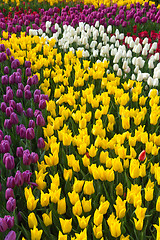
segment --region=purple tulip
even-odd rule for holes
[[[31,100],[32,95],[30,91],[31,90],[26,90],[25,93],[25,99],[29,100],[30,98]]]
[[[4,44],[0,44],[0,51],[3,52],[5,51],[5,45]]]
[[[15,178],[12,176],[11,176],[7,178],[7,185],[6,183],[7,187],[8,188],[14,188],[15,184]]]
[[[12,188],[7,188],[5,194],[6,201],[7,200],[11,197],[15,198],[14,197],[14,193]]]
[[[12,128],[12,124],[10,119],[5,119],[4,124],[4,128],[7,129],[5,128],[11,129]]]
[[[33,112],[32,108],[28,108],[26,112],[28,118],[32,118],[33,116]]]
[[[8,140],[2,140],[0,146],[0,152],[3,153],[8,153],[10,150],[10,145]]]
[[[19,98],[23,98],[23,91],[21,89],[17,89],[16,93],[16,97]]]
[[[22,83],[18,83],[18,89],[22,89],[20,90],[24,91],[24,85]]]
[[[0,232],[5,232],[8,228],[7,224],[4,218],[0,218]]]
[[[39,108],[41,109],[45,109],[46,107],[46,100],[43,99],[39,101]]]
[[[17,103],[16,105],[16,109],[18,113],[22,113],[23,112],[23,108],[22,103]]]
[[[39,114],[36,119],[36,123],[37,125],[42,127],[46,125],[44,124],[46,124],[44,119],[42,115],[40,114]]]
[[[13,100],[9,100],[9,107],[12,107],[14,110],[16,107],[16,102]]]
[[[3,85],[7,85],[8,83],[8,79],[9,81],[8,76],[9,75],[4,75],[1,77],[1,81]]]
[[[30,165],[32,160],[31,155],[28,149],[26,150],[24,150],[23,153],[23,164],[26,165]]]
[[[35,138],[35,133],[33,128],[28,128],[26,131],[26,139],[31,140]]]
[[[11,230],[7,235],[4,240],[16,240],[16,235],[15,231]]]
[[[14,113],[11,113],[10,117],[12,125],[13,124],[18,124],[19,120],[17,114],[13,112]]]
[[[41,149],[45,148],[45,142],[43,138],[41,137],[40,137],[37,142],[37,147]]]
[[[30,182],[30,178],[32,174],[29,170],[27,170],[22,173],[24,180],[24,182],[29,183]]]
[[[9,229],[11,229],[14,225],[14,216],[11,217],[10,215],[6,215],[5,214],[4,219],[6,222]],[[8,200],[8,199],[7,198],[7,200]]]
[[[1,105],[1,111],[4,112],[6,111],[7,106],[5,102],[2,102]]]
[[[29,126],[29,128],[33,128],[34,130],[35,124],[34,120],[29,120],[28,128]]]
[[[4,140],[8,140],[10,145],[12,144],[11,137],[10,135],[5,135]]]
[[[41,111],[36,109],[34,113],[34,117],[36,117],[36,119],[39,114],[42,115],[42,112]]]
[[[27,75],[25,76],[31,76],[32,72],[31,74],[31,68],[26,68],[25,74]]]
[[[12,212],[13,212],[16,207],[16,199],[15,199],[12,197],[10,197],[7,202],[6,205],[6,207],[7,211]]]
[[[26,128],[25,127],[21,127],[20,130],[20,138],[21,138],[25,139],[26,137]]]
[[[19,157],[23,157],[23,147],[17,147],[16,152],[16,156]]]
[[[9,47],[8,49],[7,47],[6,52],[7,56],[10,56],[11,54]]]
[[[15,175],[15,185],[20,186],[22,186],[24,182],[24,179],[22,173],[18,170]]]
[[[11,170],[15,167],[14,157],[9,154],[10,155],[6,156],[4,162],[6,169]]]
[[[11,107],[7,107],[6,109],[6,113],[7,117],[10,117],[13,112],[13,108]]]
[[[37,153],[33,152],[31,154],[31,159],[32,163],[37,163],[37,162],[39,159],[39,157]]]
[[[31,62],[29,61],[25,61],[25,68],[30,68],[31,66]]]

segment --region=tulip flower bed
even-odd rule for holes
[[[50,1],[4,1],[0,6],[0,128],[0,239],[11,240],[19,239],[28,240],[52,239],[67,240],[94,239],[109,240],[113,239],[130,240],[160,239],[160,193],[159,189],[160,181],[159,151],[160,145],[160,132],[159,125],[160,109],[159,104],[160,54],[160,34],[159,30],[160,16],[159,6],[155,6],[154,2],[142,2],[133,4],[129,1],[97,2],[70,3]]]

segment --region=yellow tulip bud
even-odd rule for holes
[[[102,201],[99,207],[99,212],[102,214],[106,214],[109,207],[109,202],[108,201],[104,201],[103,203]]]
[[[107,222],[109,226],[110,231],[112,236],[113,237],[117,238],[118,237],[121,235],[121,224],[119,220],[117,220],[117,217],[116,219],[113,213],[112,213],[108,219]]]
[[[37,202],[40,200],[38,199],[35,200],[35,198],[31,196],[31,198],[30,196],[27,200],[27,208],[31,211],[32,211],[36,208],[37,204]]]
[[[98,209],[96,209],[94,213],[94,220],[93,220],[95,225],[98,226],[101,224],[102,224],[103,218],[103,214],[100,213]]]
[[[72,208],[72,211],[75,216],[78,215],[79,217],[82,213],[82,208],[80,200],[78,200]]]
[[[43,220],[43,221],[46,227],[47,226],[52,225],[52,212],[51,210],[49,214],[45,214],[47,213],[42,214]]]
[[[85,200],[85,197],[83,197],[82,202],[83,211],[86,212],[90,212],[92,208],[92,204],[91,203],[92,199],[88,200]]]
[[[76,202],[79,201],[79,194],[77,192],[73,191],[72,193],[68,192],[68,196],[72,205],[75,205]]]
[[[68,169],[64,169],[63,174],[63,176],[66,182],[69,178],[69,181],[71,181],[72,177],[72,169],[66,170]]]
[[[59,212],[57,213],[61,215],[66,213],[66,203],[65,196],[64,198],[58,201],[57,212]]]
[[[33,212],[29,214],[28,217],[28,222],[29,228],[34,228],[34,226],[37,227],[38,225],[38,223],[35,215]]]
[[[116,195],[118,195],[122,196],[123,194],[123,187],[122,183],[119,183],[116,187]]]
[[[47,206],[48,206],[50,201],[49,202],[50,198],[50,194],[46,193],[44,193],[41,189],[41,205],[42,207]]]
[[[60,217],[60,222],[62,230],[64,234],[69,233],[71,232],[72,228],[72,218],[70,219],[65,219],[65,220],[61,218]]]
[[[79,226],[81,229],[85,229],[88,225],[89,220],[91,216],[90,214],[88,217],[85,218],[83,215],[81,218],[77,215],[76,217],[77,217],[78,222]]]
[[[73,186],[73,190],[78,193],[82,191],[83,183],[84,185],[84,180],[77,180],[76,176],[75,179]]]
[[[93,180],[91,181],[85,181],[85,183],[83,189],[84,194],[88,195],[92,195],[95,191],[93,184]]]
[[[31,240],[40,240],[41,238],[41,236],[43,232],[43,230],[38,230],[35,225],[34,226],[33,230],[31,230]]]
[[[103,236],[102,229],[102,224],[96,227],[95,224],[93,228],[94,236],[98,239],[99,239]]]
[[[143,219],[138,219],[138,220],[134,218],[133,217],[134,221],[136,230],[141,231],[143,228]]]

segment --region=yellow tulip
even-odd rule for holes
[[[38,230],[35,225],[34,226],[33,231],[31,228],[31,240],[40,240],[43,232],[43,230]]]
[[[81,229],[85,229],[88,225],[89,220],[91,216],[90,214],[88,217],[85,218],[83,215],[81,218],[77,215],[76,217],[77,217],[78,222],[79,226]]]
[[[57,213],[61,215],[66,213],[66,203],[65,196],[64,198],[58,201],[57,212],[59,212]]]
[[[70,219],[65,219],[65,220],[61,218],[59,219],[60,221],[61,227],[64,234],[69,233],[71,232],[72,228],[72,218]]]
[[[28,217],[28,222],[29,228],[34,228],[34,226],[37,227],[38,225],[38,223],[35,215],[33,212],[29,214]]]
[[[52,211],[50,211],[49,214],[43,213],[45,214],[42,214],[43,221],[46,227],[47,226],[52,225]]]

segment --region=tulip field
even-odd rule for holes
[[[158,1],[140,0],[80,0],[0,0],[0,6],[0,240],[143,240],[160,240],[160,93],[160,5]]]

